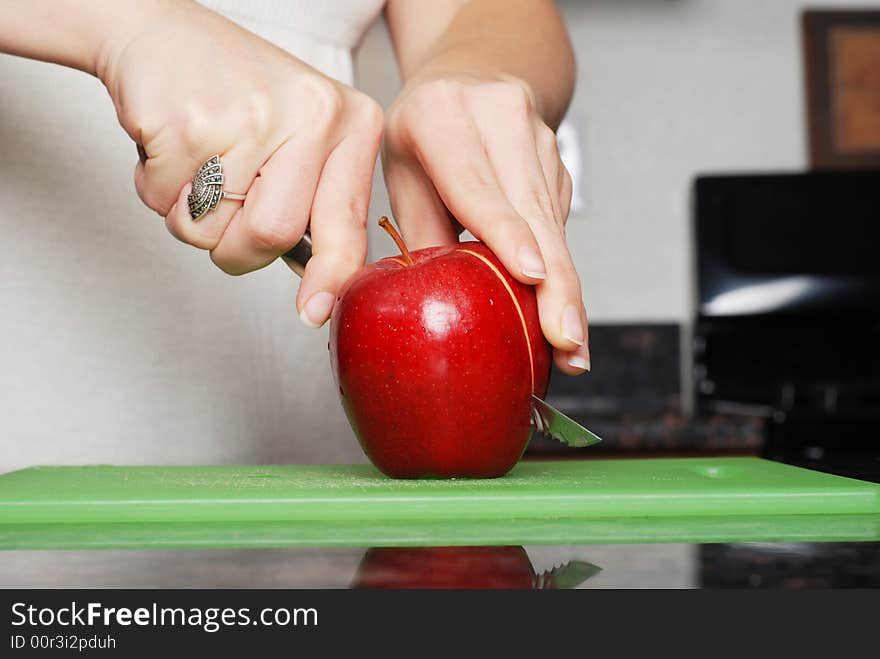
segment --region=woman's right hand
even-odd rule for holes
[[[214,264],[234,276],[262,268],[293,247],[310,225],[313,251],[297,296],[297,308],[305,324],[318,327],[327,320],[341,286],[366,261],[366,218],[383,120],[381,108],[369,97],[331,79],[231,21],[193,2],[153,0],[136,4],[142,16],[128,23],[134,28],[115,31],[102,46],[96,70],[113,99],[121,125],[146,154],[135,170],[135,187],[145,204],[166,218],[167,229],[181,241],[210,252]],[[186,199],[193,176],[201,164],[215,153],[222,158],[225,191],[247,194],[244,203],[226,200],[198,221],[191,220]]]

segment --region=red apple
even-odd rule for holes
[[[537,578],[527,553],[522,546],[483,546],[479,547],[451,547],[371,548],[364,555],[351,586],[357,589],[534,589]]]
[[[520,458],[530,437],[530,395],[545,395],[550,365],[550,349],[541,332],[534,289],[515,280],[486,245],[476,241],[409,252],[386,219],[384,225],[401,247],[402,257],[387,258],[361,268],[349,281],[331,316],[330,351],[332,367],[344,409],[365,453],[382,472],[396,478],[443,477],[497,478],[508,472]]]

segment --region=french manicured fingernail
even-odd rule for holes
[[[586,357],[576,354],[570,357],[568,361],[569,365],[575,368],[586,371],[590,371],[590,361]]]
[[[518,260],[522,274],[528,277],[536,279],[546,279],[546,267],[542,257],[534,248],[527,246],[521,246],[518,251]]]
[[[563,309],[562,320],[562,334],[564,338],[580,346],[584,345],[584,331],[579,310],[573,305],[568,305]]]
[[[299,315],[300,319],[307,327],[314,328],[319,328],[326,322],[333,308],[336,298],[332,293],[322,291],[314,294],[308,299]]]

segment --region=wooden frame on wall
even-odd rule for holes
[[[880,168],[880,10],[805,10],[802,15],[802,29],[807,99],[807,121],[809,130],[810,160],[812,168]]]

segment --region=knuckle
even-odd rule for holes
[[[555,219],[555,213],[552,201],[545,190],[535,189],[529,194],[526,203],[529,215],[549,224],[556,224]]]
[[[147,204],[147,206],[163,217],[168,215],[174,202],[170,197],[165,197],[163,198],[158,196],[155,198],[150,200]]]
[[[533,110],[534,106],[533,96],[523,83],[506,80],[498,83],[497,84],[495,93],[498,100],[506,110],[521,116],[531,114]]]
[[[368,201],[360,196],[352,196],[347,201],[345,207],[346,214],[351,220],[354,228],[360,230],[365,229],[367,225],[368,205]]]
[[[570,193],[573,184],[571,175],[567,168],[564,164],[560,163],[560,185],[564,188],[568,188]]]
[[[448,79],[436,79],[421,84],[389,109],[385,119],[385,139],[390,142],[412,147],[419,142],[429,138],[436,133],[438,125],[453,120],[460,114],[464,102],[465,86],[461,81]]]
[[[440,78],[424,83],[417,91],[415,95],[422,103],[431,104],[439,102],[450,102],[460,100],[465,88],[464,84],[460,80],[449,78]]]
[[[148,104],[142,103],[127,102],[123,99],[117,99],[116,104],[117,117],[121,125],[134,141],[145,146],[162,132],[163,126],[162,116],[158,113],[150,112]]]
[[[465,93],[465,85],[461,81],[452,79],[443,78],[425,82],[410,94],[405,105],[405,118],[409,123],[420,124],[427,118],[454,112],[463,105]]]
[[[166,216],[164,221],[166,229],[174,238],[182,242],[187,242],[178,227],[174,220],[171,216]]]
[[[164,194],[151,185],[147,179],[136,181],[136,190],[142,202],[149,208],[164,217],[167,216],[174,202],[175,198],[172,194]]]
[[[404,151],[414,146],[416,142],[416,130],[419,124],[415,117],[411,104],[392,106],[385,118],[383,149],[394,154],[400,150]]]
[[[539,149],[544,153],[558,159],[558,143],[556,133],[548,126],[542,123],[538,128],[536,132],[536,141]]]
[[[343,111],[345,102],[342,91],[339,87],[329,80],[315,76],[306,83],[305,96],[311,104],[316,122],[320,125],[328,126],[333,124]]]
[[[367,256],[367,249],[365,244],[363,245],[349,245],[345,251],[340,250],[326,251],[321,255],[324,261],[325,269],[329,272],[334,272],[341,281],[345,281],[349,276],[360,268],[366,260]]]
[[[155,125],[145,117],[139,115],[132,117],[121,118],[120,121],[127,133],[133,137],[135,141],[144,144],[155,137],[160,131],[160,127]]]
[[[179,127],[179,138],[183,148],[186,153],[197,158],[203,158],[206,145],[210,143],[211,132],[209,116],[199,108],[191,107],[184,111],[184,115]]]
[[[299,231],[290,221],[280,216],[263,216],[258,223],[251,225],[249,232],[252,239],[258,249],[272,253],[282,253],[294,245],[301,236]]]
[[[563,221],[567,220],[570,210],[573,193],[573,185],[570,174],[563,166],[561,173],[560,190],[560,201],[563,211]]]
[[[563,247],[544,255],[548,269],[557,274],[556,278],[561,288],[571,296],[580,299],[581,295],[581,288],[580,279],[574,265],[569,251]]]
[[[397,128],[401,124],[402,124],[406,116],[406,104],[395,103],[390,106],[385,114],[385,119],[384,119],[386,135]]]
[[[249,92],[242,101],[235,123],[238,130],[238,134],[250,136],[258,142],[264,141],[271,131],[274,120],[274,106],[271,94],[266,90],[258,90]]]
[[[165,220],[165,225],[167,230],[174,238],[183,243],[202,250],[212,250],[218,244],[218,237],[204,233],[196,227],[192,225],[181,224],[179,219],[169,215]]]
[[[217,253],[217,251],[212,249],[210,252],[210,257],[215,266],[227,275],[234,276],[239,276],[248,272],[248,269],[239,264],[220,257]]]
[[[391,106],[385,116],[384,127],[384,132],[383,151],[389,149],[393,150],[394,145],[403,142],[406,131],[404,120],[405,110],[396,104]]]
[[[376,101],[362,94],[358,101],[359,109],[357,110],[358,122],[362,130],[367,134],[376,138],[380,137],[383,131],[384,115],[382,108]]]
[[[480,169],[475,169],[462,174],[457,182],[457,186],[468,194],[480,195],[489,192],[494,185],[494,181],[488,172]]]

